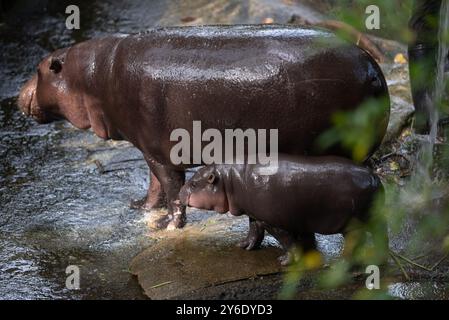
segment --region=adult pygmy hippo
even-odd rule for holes
[[[239,245],[248,249],[254,248],[260,245],[264,237],[264,229],[276,238],[285,250],[294,245],[299,245],[308,250],[315,248],[315,233],[326,234],[344,233],[349,222],[353,219],[363,222],[368,221],[370,208],[376,193],[382,186],[378,177],[367,168],[359,166],[347,159],[333,156],[312,157],[279,155],[278,172],[272,175],[261,175],[262,166],[258,164],[224,165],[210,165],[198,170],[180,191],[180,202],[188,206],[225,213],[229,211],[233,215],[238,216],[246,213],[251,219],[249,236]],[[283,264],[288,261],[284,256]]]
[[[116,35],[83,42],[68,48],[58,50],[48,56],[39,64],[37,73],[22,89],[18,103],[21,110],[42,123],[65,118],[78,128],[85,129],[91,128],[100,138],[128,140],[142,152],[151,172],[150,186],[146,197],[133,205],[148,209],[168,205],[168,215],[158,220],[158,227],[182,227],[185,223],[185,207],[178,205],[178,193],[185,180],[185,170],[190,164],[173,164],[170,159],[170,150],[178,141],[170,141],[170,133],[177,128],[187,129],[192,137],[192,121],[200,121],[203,129],[216,128],[222,133],[228,128],[278,129],[279,151],[290,154],[312,153],[315,138],[331,126],[330,116],[338,110],[353,110],[367,99],[388,95],[386,83],[378,65],[367,53],[327,32],[288,26],[263,25],[259,26],[216,26],[160,28],[138,35]],[[378,132],[373,151],[383,138],[388,121],[389,106],[385,106],[385,117],[377,124]]]

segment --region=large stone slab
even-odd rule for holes
[[[136,276],[146,295],[152,299],[171,299],[202,288],[279,272],[281,268],[277,258],[282,253],[279,248],[272,246],[266,246],[259,250],[247,251],[237,247],[236,243],[246,236],[246,219],[223,216],[214,216],[202,222],[188,227],[183,230],[177,230],[166,234],[157,244],[146,249],[134,258],[130,265],[130,272]]]

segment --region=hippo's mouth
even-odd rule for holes
[[[31,107],[35,94],[35,90],[30,90],[25,92],[21,92],[21,93],[18,99],[18,106],[20,110],[23,114],[27,116],[31,116]]]
[[[37,100],[37,77],[35,74],[23,87],[19,95],[17,103],[20,110],[24,115],[29,116],[39,123],[47,123],[59,119],[60,117],[43,110],[39,104]]]
[[[18,105],[21,112],[25,115],[33,118],[37,122],[41,124],[45,124],[54,121],[59,120],[64,118],[58,115],[48,112],[43,112],[41,108],[37,105],[36,96],[35,98],[36,92],[35,90],[30,90],[20,94],[18,101]]]

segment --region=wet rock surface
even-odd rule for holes
[[[239,1],[235,0],[191,1],[130,1],[118,2],[110,1],[83,1],[78,3],[82,13],[80,30],[69,31],[65,27],[65,6],[77,1],[38,1],[31,7],[13,6],[1,14],[4,18],[0,25],[0,140],[0,299],[106,299],[110,298],[131,299],[147,299],[136,278],[128,270],[131,260],[145,249],[181,235],[184,231],[152,233],[147,227],[147,217],[141,212],[129,209],[129,200],[145,195],[147,185],[148,169],[139,152],[127,143],[100,140],[89,131],[79,131],[63,121],[41,126],[18,113],[16,99],[19,88],[34,71],[40,59],[53,50],[93,37],[113,32],[129,33],[142,31],[154,25],[182,25],[209,23],[259,23],[268,18],[275,22],[284,23],[293,14],[307,16],[308,20],[321,19],[324,15],[310,8],[316,5],[320,11],[325,1]],[[173,298],[276,298],[282,283],[282,275],[273,275],[253,278],[250,274],[251,279],[200,288],[186,294],[169,294]],[[412,110],[406,65],[389,62],[382,66],[387,78],[392,96],[393,108],[388,140],[394,140],[409,120]],[[401,298],[448,297],[443,283],[425,280],[414,283],[401,283],[399,279],[391,293]],[[364,283],[363,279],[338,291],[321,291],[314,288],[314,281],[311,277],[304,280],[298,298],[348,298]],[[319,236],[319,247],[329,260],[339,255],[342,247],[342,236],[323,237]],[[70,265],[79,265],[81,274],[81,289],[75,291],[66,289],[66,268]],[[208,219],[216,219],[216,215],[206,212],[191,211],[188,215],[189,225],[199,231]],[[247,222],[224,216],[223,225],[238,225],[242,236],[246,234]],[[405,51],[400,45],[386,41],[382,47],[391,55]],[[223,239],[223,244],[235,239],[235,232],[212,234]],[[273,240],[269,237],[265,246],[275,246]],[[399,249],[402,240],[395,241]]]
[[[210,287],[282,272],[281,267],[277,259],[282,253],[280,249],[269,243],[259,250],[247,251],[237,247],[237,242],[243,239],[245,235],[242,231],[246,229],[247,218],[240,218],[222,217],[215,215],[198,223],[190,225],[183,229],[164,234],[164,238],[154,245],[145,250],[132,260],[130,266],[130,272],[138,277],[139,282],[148,296],[153,299],[170,299],[190,295],[192,291]]]

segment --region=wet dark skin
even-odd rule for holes
[[[192,134],[192,121],[201,120],[202,129],[215,128],[223,132],[228,128],[279,129],[279,151],[290,154],[313,153],[314,139],[331,126],[331,115],[338,110],[353,110],[367,99],[388,95],[385,80],[376,62],[363,50],[346,43],[327,32],[296,27],[263,25],[259,26],[216,26],[159,28],[139,35],[120,35],[91,40],[52,53],[39,64],[37,74],[25,84],[20,94],[18,103],[21,110],[42,123],[64,118],[80,129],[90,129],[101,138],[129,141],[142,152],[151,172],[150,186],[145,199],[133,203],[134,207],[149,209],[168,206],[168,214],[157,221],[157,228],[179,228],[185,225],[185,207],[179,204],[178,195],[185,178],[185,169],[192,166],[188,164],[174,165],[170,159],[170,150],[178,141],[170,141],[170,134],[174,129],[185,128]],[[376,149],[386,130],[390,110],[386,107],[384,119],[378,124],[377,142],[372,149]],[[338,148],[331,153],[346,154]]]
[[[210,165],[198,170],[180,191],[180,200],[182,204],[201,209],[212,210],[222,213],[230,212],[234,216],[245,214],[251,218],[249,236],[238,245],[247,249],[257,248],[263,240],[265,229],[276,238],[286,251],[293,246],[299,246],[305,251],[315,249],[315,233],[326,234],[346,233],[349,222],[354,220],[363,223],[368,221],[370,208],[377,192],[382,189],[381,180],[369,169],[355,164],[344,158],[331,156],[315,157],[280,155],[277,173],[270,175],[264,175],[259,164],[224,165]],[[284,265],[289,262],[289,255],[281,257],[281,261]]]

